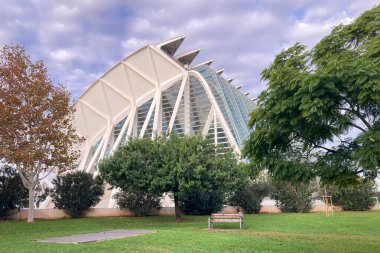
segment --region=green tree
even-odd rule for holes
[[[161,197],[164,192],[162,190],[162,180],[157,171],[164,166],[162,158],[162,145],[163,139],[159,138],[156,141],[149,138],[133,139],[125,145],[117,149],[115,153],[109,158],[101,162],[99,166],[101,175],[111,186],[121,190],[120,194],[115,196],[121,208],[129,208],[138,215],[146,215],[149,211],[150,207],[154,207],[154,202]],[[139,208],[138,205],[146,206],[148,208]],[[146,198],[137,198],[137,196],[146,196]],[[136,201],[141,203],[134,204]]]
[[[276,201],[276,205],[279,207],[282,212],[293,212],[302,213],[309,212],[313,206],[312,193],[315,189],[312,188],[313,183],[294,182],[290,181],[286,181],[280,180],[282,181],[272,181],[271,184],[272,185],[271,190],[270,197]]]
[[[115,194],[114,198],[115,198],[117,203],[120,208],[126,208],[131,211],[137,216],[146,216],[150,214],[153,209],[158,209],[161,207],[160,204],[161,195],[153,194],[141,191],[134,189],[133,191],[127,192],[122,191]]]
[[[225,149],[221,150],[208,140],[201,136],[184,137],[182,138],[175,135],[172,135],[159,138],[155,140],[145,139],[136,139],[129,141],[127,145],[118,149],[110,158],[102,162],[99,167],[101,174],[112,186],[121,188],[125,192],[135,190],[139,190],[148,193],[160,194],[169,193],[173,195],[175,207],[176,219],[181,219],[180,202],[180,193],[194,190],[210,192],[213,191],[224,191],[231,187],[239,177],[240,168],[236,157],[232,152]]]
[[[271,188],[271,186],[267,180],[254,179],[250,181],[245,184],[243,184],[235,190],[228,200],[228,203],[233,206],[239,206],[243,208],[246,213],[259,213],[262,207],[261,203],[263,199],[269,195]]]
[[[179,202],[180,193],[191,190],[214,191],[226,191],[232,187],[235,182],[239,179],[239,173],[240,167],[236,158],[235,154],[221,147],[216,146],[209,140],[199,135],[190,137],[180,137],[173,135],[165,142],[163,156],[164,166],[161,172],[165,178],[163,186],[164,192],[172,192],[174,201],[176,218],[181,219]]]
[[[186,214],[197,215],[209,215],[214,212],[218,211],[222,209],[225,198],[226,193],[223,191],[215,191],[193,190],[186,191],[181,191],[179,194],[179,203],[181,211]]]
[[[376,200],[374,198],[376,195],[376,185],[372,182],[365,183],[361,183],[344,187],[329,187],[328,191],[332,198],[333,204],[342,207],[343,210],[348,211],[365,211],[370,209],[376,204]]]
[[[380,167],[380,5],[364,13],[351,24],[337,26],[310,51],[306,51],[304,46],[298,43],[276,56],[274,62],[262,72],[262,79],[268,82],[268,88],[260,94],[257,100],[257,107],[251,114],[250,125],[254,130],[245,144],[243,154],[251,160],[257,170],[267,169],[271,175],[279,179],[291,179],[295,181],[308,181],[316,176],[320,176],[322,183],[342,185],[357,181],[359,176],[371,179],[375,178]]]
[[[13,211],[18,210],[22,207],[26,206],[28,202],[28,192],[26,188],[20,186],[22,183],[22,181],[16,170],[10,166],[6,165],[1,165],[0,170],[0,219],[5,218],[10,215]]]
[[[53,181],[54,188],[50,190],[50,194],[53,202],[57,208],[62,209],[71,217],[76,218],[83,217],[88,210],[92,207],[99,203],[104,192],[103,186],[103,182],[99,176],[94,178],[92,174],[81,171],[75,171],[77,172],[63,174],[58,176]]]

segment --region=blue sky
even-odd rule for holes
[[[154,44],[184,34],[187,38],[177,53],[198,48],[203,49],[193,64],[212,59],[214,69],[225,69],[224,76],[228,78],[235,77],[233,85],[244,85],[243,90],[252,92],[252,97],[256,96],[266,87],[260,80],[260,73],[282,49],[286,48],[297,42],[312,46],[330,32],[331,28],[341,23],[349,23],[365,11],[380,3],[380,0],[264,0],[250,1],[246,0],[232,1],[211,0],[207,1],[191,0],[164,1],[160,0],[150,1],[146,0],[132,1],[109,0],[105,1],[77,0],[53,1],[31,0],[27,1],[11,0],[0,0],[0,46],[9,43],[19,43],[25,46],[29,55],[34,59],[43,59],[54,81],[60,81],[67,85],[75,100],[83,91],[112,66],[129,54],[147,44]]]

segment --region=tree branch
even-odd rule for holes
[[[314,144],[313,144],[316,148],[320,148],[332,153],[336,153],[336,150],[332,149],[322,146]]]
[[[349,101],[345,100],[350,107],[350,108],[339,107],[338,109],[343,110],[350,112],[356,116],[365,124],[368,129],[372,129],[372,127],[365,118],[361,115],[359,111],[358,112],[359,108],[356,111],[354,107]]]
[[[332,149],[322,146],[316,144],[311,141],[308,142],[311,143],[313,145],[313,149],[316,148],[320,148],[332,153],[336,153],[336,150]],[[301,136],[300,136],[301,138],[307,141],[307,139]],[[301,140],[301,142],[305,144],[305,142],[302,142]]]
[[[23,171],[22,169],[19,169],[18,172],[20,176],[25,187],[28,188],[32,187],[34,182],[29,179],[31,178],[27,175],[25,175],[24,176]],[[27,173],[26,171],[25,173]]]
[[[49,176],[53,169],[55,169],[55,166],[52,166],[52,167],[48,173],[44,176],[42,178],[38,178],[39,181],[42,180],[48,176]]]
[[[350,125],[362,131],[363,132],[367,132],[367,130],[353,123],[349,122],[348,125]]]
[[[40,161],[37,162],[36,171],[36,180],[38,180],[38,176],[40,172],[42,164],[42,162]]]
[[[21,170],[18,170],[18,174],[20,175],[20,179],[21,178],[23,183],[26,188],[28,188],[28,184],[26,179]]]

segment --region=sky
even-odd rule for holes
[[[223,75],[227,78],[234,78],[233,85],[243,85],[242,91],[251,93],[250,97],[256,97],[266,86],[260,79],[260,74],[272,61],[276,54],[297,42],[301,42],[310,48],[330,32],[335,25],[351,22],[363,12],[379,4],[380,0],[260,0],[253,1],[245,0],[228,1],[216,0],[178,0],[174,1],[152,0],[109,0],[105,1],[77,0],[54,1],[44,0],[0,0],[0,46],[10,43],[23,45],[33,60],[43,60],[54,82],[65,83],[75,100],[80,94],[110,68],[131,53],[148,44],[155,44],[184,34],[186,38],[177,54],[194,49],[201,48],[200,53],[193,64],[212,59],[214,69],[225,69]]]

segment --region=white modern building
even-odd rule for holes
[[[115,65],[86,90],[75,103],[76,113],[75,122],[77,131],[87,139],[81,148],[81,156],[77,169],[97,174],[97,164],[101,159],[105,159],[121,145],[125,144],[130,138],[149,137],[172,131],[180,135],[188,135],[200,133],[210,136],[215,143],[231,147],[237,154],[241,153],[242,144],[250,132],[247,126],[249,114],[254,107],[254,102],[239,90],[241,86],[234,87],[231,83],[232,79],[226,79],[221,75],[224,70],[216,71],[210,67],[212,60],[193,66],[192,63],[200,50],[195,50],[178,55],[174,55],[186,37],[180,37],[155,45],[148,45],[130,55]],[[116,203],[111,199],[112,193],[108,193],[101,203],[101,207],[114,207]]]

